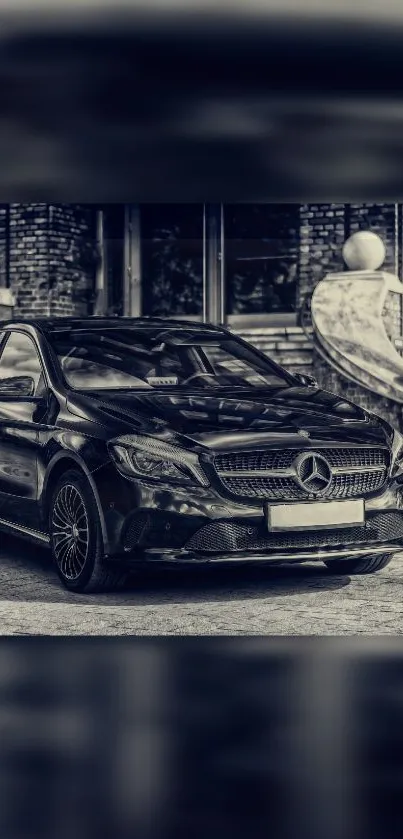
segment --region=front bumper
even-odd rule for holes
[[[234,553],[212,554],[191,554],[185,551],[173,551],[147,550],[135,556],[131,555],[124,557],[124,564],[131,565],[147,564],[154,562],[187,566],[261,564],[280,565],[284,564],[312,562],[319,561],[323,562],[334,559],[344,559],[364,557],[369,554],[374,555],[399,553],[403,548],[391,543],[384,543],[370,547],[359,547],[315,550],[309,551],[284,551],[261,553],[257,552],[241,551]],[[114,561],[122,561],[123,557],[115,557]]]
[[[252,506],[233,503],[222,497],[211,487],[176,487],[162,483],[157,486],[128,480],[118,475],[112,463],[94,474],[104,519],[105,553],[111,559],[123,559],[128,563],[161,559],[178,562],[240,562],[245,561],[300,562],[365,555],[371,553],[397,552],[403,548],[403,487],[397,483],[390,484],[384,492],[365,500],[366,521],[364,526],[311,530],[270,533],[266,525],[263,505]]]

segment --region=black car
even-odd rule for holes
[[[50,546],[59,575],[67,588],[76,591],[94,591],[117,586],[133,564],[165,560],[186,563],[260,561],[275,563],[320,560],[336,572],[365,573],[382,569],[403,544],[403,436],[382,420],[336,395],[320,390],[313,379],[289,373],[223,327],[159,319],[100,318],[56,319],[6,323],[0,330],[0,528]]]

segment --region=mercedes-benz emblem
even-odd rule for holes
[[[333,476],[331,468],[327,460],[321,455],[314,452],[306,452],[299,455],[294,462],[296,481],[304,490],[313,495],[325,495],[331,484]]]

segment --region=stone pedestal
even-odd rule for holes
[[[328,274],[317,286],[312,298],[311,311],[316,338],[331,361],[349,377],[374,393],[403,404],[403,359],[394,345],[394,339],[398,337],[403,285],[395,275],[379,270],[363,270]]]
[[[14,297],[9,288],[0,288],[0,321],[6,321],[12,319],[15,303]]]

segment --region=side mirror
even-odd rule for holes
[[[20,376],[18,377],[12,377],[5,379],[0,379],[0,398],[30,398],[34,396],[35,390],[35,383],[34,379],[28,376]]]
[[[297,380],[302,386],[313,387],[318,387],[318,383],[315,377],[308,375],[310,374],[305,374],[295,373],[294,376]]]

